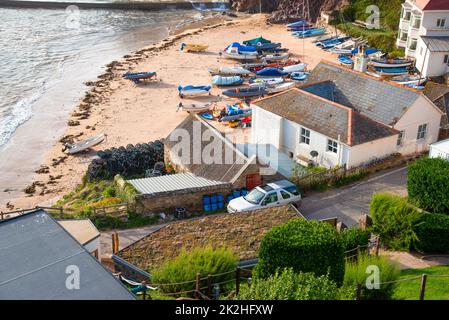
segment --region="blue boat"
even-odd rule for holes
[[[227,90],[222,92],[223,95],[234,98],[240,98],[242,99],[252,97],[260,96],[268,94],[268,91],[264,90],[266,89],[262,87],[251,87],[247,88],[243,88],[233,89]]]
[[[328,49],[333,47],[338,44],[340,44],[344,42],[350,38],[351,37],[337,37],[339,38],[335,38],[319,42],[316,43],[316,45],[321,47],[324,49]]]
[[[393,68],[389,68],[375,67],[376,72],[382,75],[392,75],[390,76],[399,75],[404,75],[409,73],[408,69],[407,67]]]
[[[301,27],[305,26],[309,26],[309,25],[305,20],[301,20],[293,23],[287,24],[287,28]]]
[[[292,72],[290,76],[291,79],[297,81],[305,81],[310,75],[310,73],[308,72]]]
[[[304,38],[322,35],[326,33],[326,29],[324,28],[317,28],[313,29],[309,29],[304,31],[299,31],[292,33],[293,36],[298,37]]]
[[[258,76],[265,77],[280,77],[288,75],[289,73],[278,68],[265,68],[261,70],[256,72],[257,77]]]
[[[252,46],[248,46],[242,45],[241,44],[237,42],[233,42],[231,45],[227,46],[225,50],[223,51],[229,52],[231,48],[236,48],[238,52],[238,53],[253,52],[257,52],[257,51],[256,47]]]
[[[365,54],[368,55],[369,55],[379,52],[379,49],[375,48],[368,48],[365,50]],[[351,54],[354,55],[358,53],[358,48],[354,48],[353,50],[352,48]]]
[[[337,58],[340,63],[347,65],[352,65],[353,63],[353,61],[351,57],[344,55],[339,55],[338,58]]]
[[[183,86],[178,86],[178,89],[179,95],[182,99],[185,96],[192,96],[197,95],[204,94],[208,93],[210,95],[211,86],[196,86],[188,85],[188,86],[181,87]]]
[[[128,72],[121,76],[125,79],[130,80],[137,84],[139,83],[143,80],[148,80],[153,78],[157,76],[156,72],[146,72],[132,73]]]
[[[217,75],[212,78],[212,84],[218,86],[237,86],[243,84],[244,80],[239,76],[232,76],[228,77],[222,76]]]

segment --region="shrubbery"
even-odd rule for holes
[[[420,208],[437,213],[444,213],[449,214],[449,161],[439,158],[423,158],[416,161],[408,167],[408,173],[407,187],[410,201]]]
[[[394,287],[394,283],[380,284],[379,289],[368,289],[366,286],[367,278],[372,276],[376,272],[376,268],[378,268],[379,274],[379,278],[377,278],[381,283],[393,281],[398,279],[400,275],[400,270],[396,265],[389,262],[385,257],[379,256],[375,256],[361,255],[356,262],[351,262],[346,264],[344,282],[345,287],[353,288],[360,284],[361,288],[360,297],[363,299],[381,299],[383,300],[392,298]],[[376,279],[375,277],[367,279],[369,283],[373,284]]]
[[[360,229],[358,228],[350,228],[342,231],[340,234],[341,241],[343,246],[343,250],[346,251],[352,250],[360,246],[362,247],[367,245],[369,241],[370,233],[369,231]]]
[[[195,289],[195,282],[190,282],[196,278],[196,274],[200,273],[201,277],[205,277],[209,274],[213,275],[230,272],[224,275],[214,277],[212,282],[218,283],[234,279],[236,274],[230,271],[236,270],[237,264],[237,258],[231,250],[226,248],[214,248],[207,246],[192,249],[190,252],[182,251],[177,258],[167,262],[157,270],[150,270],[152,278],[152,282],[157,284],[182,283],[177,284],[161,286],[161,291],[167,293],[190,291]],[[204,287],[205,283],[201,283],[201,287]],[[183,284],[183,282],[189,282]]]
[[[432,253],[449,253],[449,216],[440,214],[422,214],[419,218],[417,224],[415,228],[415,232],[418,239],[415,243],[414,247],[419,251],[423,252]]]
[[[412,245],[417,239],[414,229],[420,214],[418,211],[408,204],[406,200],[397,196],[383,193],[380,193],[373,196],[370,206],[370,211],[373,222],[372,231],[379,236],[383,244],[392,249],[397,250],[403,250],[407,251],[411,249]]]
[[[316,276],[312,273],[296,273],[290,268],[277,272],[273,275],[265,279],[254,278],[250,286],[242,286],[239,293],[236,298],[238,300],[338,300],[340,297],[340,291],[336,284],[325,276]]]
[[[255,269],[255,276],[261,278],[266,278],[275,274],[278,269],[291,268],[296,272],[312,272],[318,276],[323,275],[328,275],[331,280],[335,281],[337,285],[341,284],[344,276],[344,259],[343,248],[337,231],[329,224],[297,219],[289,222],[283,225],[275,227],[265,235],[261,243],[259,254],[259,261]]]

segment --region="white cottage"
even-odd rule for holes
[[[416,68],[424,77],[433,77],[445,75],[449,72],[449,0],[407,0],[402,4],[402,9],[397,42],[397,46],[405,48],[406,56],[411,57],[416,59]]]
[[[421,92],[373,77],[327,62],[321,62],[314,70],[305,86],[255,101],[252,106],[253,110],[252,144],[270,144],[299,162],[306,163],[311,160],[318,162],[322,166],[331,167],[344,164],[354,166],[396,153],[410,154],[428,150],[430,144],[437,141],[442,112],[427,98]]]

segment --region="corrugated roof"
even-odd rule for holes
[[[327,81],[332,81],[334,85],[328,85],[328,88],[332,87],[333,101],[345,106],[349,107],[375,121],[391,126],[395,124],[412,104],[420,97],[420,93],[402,86],[394,84],[390,82],[380,80],[352,70],[327,62],[320,62],[312,72],[304,88],[308,86]],[[329,92],[322,96],[329,99]],[[320,91],[318,90],[313,93],[320,95]]]
[[[422,39],[431,52],[449,52],[449,37],[439,37],[421,36]]]
[[[201,177],[195,175],[191,173],[180,173],[176,174],[168,175],[163,176],[129,180],[127,181],[130,183],[136,188],[136,190],[142,194],[150,194],[152,195],[160,193],[170,192],[187,189],[193,189],[204,188],[214,186],[225,185],[226,183],[219,181],[211,180]]]
[[[42,209],[24,215],[0,222],[0,300],[33,300],[38,299],[51,300],[55,299],[68,300],[127,300],[134,299],[134,296],[85,249],[56,221]],[[70,266],[76,266],[79,270],[80,288],[69,290],[66,286],[66,281],[70,274],[66,272]]]

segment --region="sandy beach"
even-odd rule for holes
[[[46,154],[44,162],[36,167],[37,173],[30,177],[29,185],[34,185],[34,193],[30,195],[23,192],[13,194],[8,185],[2,186],[2,195],[0,203],[0,210],[28,208],[38,205],[51,205],[65,194],[71,191],[79,185],[91,159],[98,150],[132,144],[147,142],[166,137],[188,114],[176,109],[180,101],[177,90],[178,85],[208,85],[212,82],[207,68],[225,65],[235,65],[233,61],[219,58],[218,52],[233,41],[241,41],[260,36],[282,43],[283,47],[290,49],[291,58],[298,59],[308,64],[308,68],[312,70],[321,59],[334,60],[334,56],[321,50],[312,43],[312,39],[300,39],[292,37],[283,25],[271,25],[266,23],[264,15],[253,15],[236,18],[222,17],[205,21],[200,25],[190,26],[189,30],[182,30],[157,44],[146,47],[109,64],[106,72],[99,76],[98,80],[89,84],[91,89],[80,101],[71,116],[64,134]],[[98,133],[107,133],[107,140],[94,148],[91,152],[73,156],[62,153],[63,142],[75,139],[75,141],[87,138]],[[157,71],[158,81],[137,85],[120,77],[128,70],[133,71]],[[203,43],[210,45],[207,52],[198,54],[180,52],[179,47],[181,42]],[[212,97],[196,98],[196,102],[216,98],[223,89],[212,88]],[[190,103],[189,99],[184,99],[184,103]],[[10,185],[14,186],[13,176]]]

